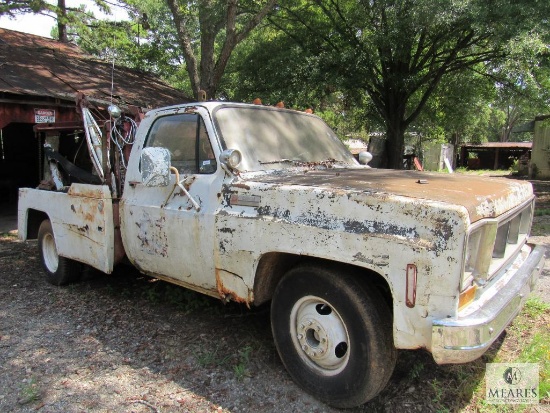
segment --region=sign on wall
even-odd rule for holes
[[[34,109],[35,117],[35,123],[55,123],[55,110],[53,109]]]

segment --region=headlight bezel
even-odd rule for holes
[[[481,288],[514,258],[526,242],[530,234],[534,209],[534,197],[507,213],[495,218],[487,218],[472,224],[467,233],[464,246],[462,276],[460,288],[461,293],[475,284]]]

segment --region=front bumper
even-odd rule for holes
[[[439,364],[464,363],[474,360],[481,356],[499,336],[520,311],[535,285],[544,266],[545,247],[537,245],[531,252],[528,257],[507,284],[499,290],[498,294],[474,312],[463,318],[453,318],[434,320],[432,326],[432,354],[435,361]]]

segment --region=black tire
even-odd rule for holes
[[[391,311],[375,289],[366,289],[353,275],[330,266],[326,267],[307,265],[302,265],[289,271],[279,283],[274,294],[271,307],[271,325],[276,346],[283,363],[291,376],[303,389],[329,405],[341,408],[358,406],[375,397],[386,386],[395,366],[397,352],[393,344]]]
[[[44,220],[39,227],[38,236],[38,246],[40,259],[44,270],[46,274],[46,278],[49,283],[58,286],[65,285],[79,280],[81,273],[81,264],[75,261],[58,255],[55,238],[50,220]]]

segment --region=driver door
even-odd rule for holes
[[[214,295],[216,291],[214,256],[214,215],[220,204],[217,194],[225,175],[215,160],[219,154],[219,148],[213,146],[209,138],[214,136],[214,131],[208,130],[198,109],[193,113],[178,113],[178,109],[155,116],[148,129],[144,147],[162,147],[168,149],[171,155],[171,165],[178,170],[180,179],[188,192],[188,197],[176,184],[176,174],[172,172],[168,186],[147,187],[142,183],[139,158],[140,149],[130,161],[127,182],[121,207],[124,245],[128,256],[135,266],[143,272]]]

